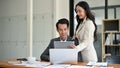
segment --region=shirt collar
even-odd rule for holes
[[[60,38],[61,43],[62,42],[66,42],[67,40],[67,36],[65,40],[63,40]]]

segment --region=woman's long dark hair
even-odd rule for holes
[[[95,25],[94,37],[94,41],[98,40],[97,39],[97,34],[96,36],[97,32],[97,26],[95,22],[95,18],[93,14],[91,13],[88,3],[84,1],[80,1],[82,2],[77,3],[75,9],[75,10],[77,14],[76,7],[78,6],[82,7],[86,12],[87,18],[88,18],[93,21],[94,27]],[[78,27],[83,20],[84,19],[79,19],[78,15],[76,15],[76,19],[78,23],[77,27],[76,28],[77,31]]]

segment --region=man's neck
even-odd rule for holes
[[[67,41],[67,37],[63,39],[61,37],[60,40],[62,42],[66,42]]]

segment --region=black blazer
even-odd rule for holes
[[[49,61],[50,60],[49,57],[49,49],[54,48],[54,41],[60,41],[60,37],[56,38],[55,38],[51,40],[48,46],[45,50],[41,55],[40,57],[42,61],[43,60]],[[79,44],[78,41],[79,40],[72,40],[72,38],[68,36],[67,39],[67,41],[74,41],[76,46],[77,45]],[[78,54],[78,61],[82,61],[82,57],[80,51]]]

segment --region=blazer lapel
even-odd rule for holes
[[[80,31],[85,24],[86,20],[86,18],[85,18],[82,23],[80,26],[79,24],[79,26],[75,33],[76,34]]]

